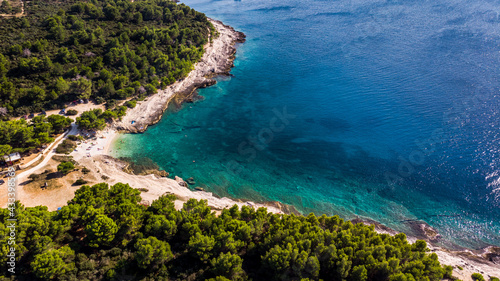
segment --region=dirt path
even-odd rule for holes
[[[41,153],[39,157],[44,157],[44,160],[36,166],[28,170],[22,172],[17,175],[18,182],[22,182],[26,180],[29,175],[32,174],[45,167],[45,165],[51,160],[52,156],[56,154],[55,149],[60,143],[66,139],[68,135],[73,135],[78,132],[78,128],[76,124],[72,122],[71,129],[67,132],[57,138],[45,151]],[[30,165],[24,164],[28,167]],[[33,160],[29,162],[34,162]]]

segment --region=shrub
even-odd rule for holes
[[[69,140],[76,141],[78,140],[78,136],[74,135],[68,135],[68,137],[67,137]]]
[[[73,158],[72,156],[64,155],[55,155],[51,157],[53,158],[52,159],[59,162],[70,162],[74,164],[76,164],[76,162]]]
[[[86,180],[82,179],[77,179],[74,184],[75,185],[82,185],[88,183]]]
[[[63,174],[67,174],[72,171],[75,167],[72,162],[61,162],[57,167],[58,172],[61,172]]]
[[[108,180],[110,178],[108,176],[104,175],[103,175],[100,177],[104,180]]]
[[[147,192],[150,190],[146,188],[138,188],[139,191],[143,192]]]
[[[473,273],[471,276],[473,280],[478,281],[485,281],[484,277],[481,274],[477,273]]]
[[[85,167],[83,169],[82,167],[82,172],[83,174],[87,174],[91,172],[91,170]]]
[[[66,115],[71,115],[69,116],[77,115],[78,113],[78,111],[74,109],[71,109],[66,111]]]
[[[30,174],[28,177],[30,180],[35,181],[40,179],[41,177],[41,175],[39,174]]]
[[[444,265],[443,267],[445,271],[444,276],[444,278],[451,279],[453,279],[453,267],[448,265]]]
[[[500,281],[500,279],[496,277],[490,277],[490,281]]]
[[[136,107],[136,103],[138,103],[134,100],[130,100],[132,101],[128,101],[125,103],[125,107],[126,105],[128,108],[132,108]]]
[[[61,144],[60,143],[56,149],[57,154],[58,153],[70,154],[76,147],[77,146],[75,142],[71,140],[67,139],[65,139]]]
[[[96,100],[96,104],[101,104],[105,102],[105,99],[103,97],[99,96],[97,98],[96,96],[95,102]]]
[[[106,109],[110,109],[114,108],[117,104],[116,100],[114,99],[109,99],[111,100],[107,100],[105,105]]]

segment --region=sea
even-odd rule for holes
[[[198,90],[201,100],[168,109],[160,122],[142,134],[124,134],[115,142],[113,156],[128,157],[137,163],[155,163],[163,170],[186,179],[192,177],[197,183],[189,188],[200,187],[217,195],[260,202],[277,201],[294,206],[301,214],[338,215],[347,219],[357,218],[376,221],[396,230],[412,234],[415,230],[412,225],[426,223],[442,236],[437,244],[454,249],[464,248],[477,249],[500,244],[500,1],[478,0],[327,0],[184,0],[183,3],[246,34],[246,43],[238,44],[235,64],[230,77],[218,77],[216,85]]]

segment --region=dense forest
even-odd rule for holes
[[[377,234],[372,227],[361,224],[354,225],[335,216],[331,217],[310,215],[306,216],[284,215],[268,213],[265,208],[254,209],[246,206],[224,209],[217,217],[205,201],[189,200],[179,212],[174,207],[175,196],[167,194],[148,204],[141,200],[139,191],[119,182],[111,187],[104,183],[91,186],[84,186],[75,192],[75,197],[59,210],[50,212],[43,206],[25,208],[18,202],[15,209],[17,221],[15,243],[17,257],[16,266],[16,276],[25,280],[242,280],[348,280],[356,281],[373,280],[409,281],[414,280],[438,280],[450,276],[451,267],[442,267],[434,253],[430,254],[425,241],[420,240],[413,244],[408,243],[404,234],[395,235]],[[7,209],[0,209],[0,263],[5,265],[7,261],[9,231],[6,224],[11,212]],[[0,274],[6,277],[10,276],[6,266],[2,266]]]
[[[203,46],[214,31],[206,16],[182,4],[178,4],[168,0],[140,0],[132,2],[124,0],[84,1],[26,0],[26,16],[15,18],[0,17],[0,90],[0,115],[18,116],[49,109],[61,108],[65,103],[76,100],[91,98],[100,103],[117,99],[148,95],[186,76],[203,54]]]
[[[52,135],[61,133],[71,125],[72,119],[70,118],[58,115],[51,115],[47,117],[43,116],[37,116],[33,118],[28,122],[24,119],[7,121],[0,121],[0,156],[14,152],[23,152],[34,149],[42,144],[51,143],[54,139]]]

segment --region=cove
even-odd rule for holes
[[[220,77],[216,85],[198,91],[205,99],[168,110],[161,121],[142,134],[121,136],[113,155],[117,157],[131,157],[138,162],[152,160],[169,173],[184,178],[193,177],[199,186],[218,195],[257,201],[278,201],[292,205],[301,212],[342,216],[349,219],[358,217],[377,221],[399,231],[413,232],[409,222],[424,221],[443,235],[440,243],[450,248],[462,247],[479,248],[489,245],[500,245],[500,129],[499,82],[500,40],[500,4],[486,1],[333,1],[231,1],[189,0],[184,3],[245,33],[248,41],[238,47],[232,77]],[[293,118],[279,119],[285,113]]]

